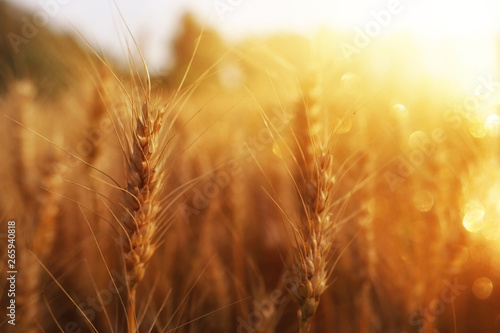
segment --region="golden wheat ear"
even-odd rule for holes
[[[317,83],[306,86],[304,99],[299,105],[296,116],[293,130],[296,144],[295,157],[297,164],[297,170],[294,178],[301,203],[301,212],[294,237],[295,244],[292,256],[291,270],[300,283],[289,291],[292,298],[299,307],[300,332],[308,330],[310,318],[314,315],[318,307],[321,295],[325,291],[330,273],[330,262],[335,225],[331,210],[332,202],[331,194],[335,181],[333,169],[333,157],[331,153],[331,145],[327,142],[322,144],[319,139],[319,130],[321,130],[321,116],[322,108],[320,100],[321,90],[321,85]]]
[[[164,108],[153,108],[148,101],[145,101],[140,111],[136,112],[133,132],[129,141],[127,155],[127,187],[123,204],[125,211],[120,221],[125,231],[121,243],[124,256],[125,268],[129,290],[127,308],[129,332],[137,332],[136,313],[136,291],[138,283],[143,279],[147,265],[155,250],[154,236],[159,224],[158,218],[160,209],[160,193],[164,174],[161,161],[162,149],[159,138],[165,112]]]

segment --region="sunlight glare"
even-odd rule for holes
[[[500,12],[500,1],[482,0],[471,2],[447,0],[439,1],[424,0],[416,1],[407,0],[395,1],[375,1],[370,3],[360,0],[339,2],[332,2],[328,5],[323,0],[320,7],[323,12],[322,16],[330,16],[328,25],[334,28],[347,28],[353,32],[353,36],[362,32],[369,36],[369,47],[388,34],[402,32],[408,33],[417,40],[420,55],[422,59],[422,63],[429,74],[435,77],[446,77],[453,80],[462,80],[468,76],[486,72],[496,72],[497,68],[496,58],[497,52],[496,35],[500,30],[500,21],[495,14]],[[370,27],[379,25],[375,33],[369,34]],[[391,13],[390,8],[398,8]],[[395,7],[390,7],[395,3],[399,4]]]
[[[496,114],[492,114],[487,117],[485,124],[485,128],[489,135],[493,137],[495,137],[499,136],[500,132],[500,116]]]

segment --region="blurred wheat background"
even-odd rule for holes
[[[161,46],[169,50],[170,65],[148,70],[147,59],[141,58],[141,37],[127,31],[127,20],[119,15],[120,2],[114,9],[124,56],[109,55],[90,42],[90,37],[35,24],[33,12],[0,0],[0,157],[2,161],[0,182],[1,332],[379,332],[383,333],[500,332],[500,84],[496,34],[486,37],[483,30],[459,30],[473,21],[461,20],[451,36],[447,22],[433,34],[414,34],[409,28],[383,30],[389,12],[395,23],[405,27],[396,17],[402,9],[389,0],[355,29],[322,27],[307,35],[288,30],[233,39],[220,32],[201,15],[186,12],[179,19],[171,42]],[[7,323],[7,221],[16,220],[17,307],[16,326]],[[212,15],[228,14],[237,9],[235,1],[214,1]]]

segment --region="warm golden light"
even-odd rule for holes
[[[353,31],[353,44],[360,50],[382,41],[384,38],[393,34],[404,33],[417,40],[419,53],[422,60],[422,64],[430,76],[437,78],[445,78],[458,82],[485,72],[491,73],[497,71],[496,55],[498,50],[495,38],[500,28],[500,23],[495,14],[500,12],[500,2],[487,0],[471,2],[459,2],[450,0],[440,1],[430,1],[426,0],[416,1],[405,0],[399,1],[378,1],[369,3],[365,1],[357,0],[338,4],[322,2],[322,11],[331,15],[329,24],[334,27],[340,27]],[[403,45],[395,46],[404,49]]]
[[[500,9],[500,0],[455,1],[447,0],[272,0],[148,1],[146,6],[123,0],[124,16],[116,14],[118,40],[122,45],[124,62],[84,42],[90,37],[85,30],[76,38],[41,22],[70,10],[84,17],[81,5],[100,1],[0,0],[0,29],[11,37],[0,50],[0,124],[2,167],[0,206],[0,237],[10,241],[4,247],[0,241],[1,265],[22,273],[17,283],[4,280],[0,303],[18,304],[17,325],[27,331],[78,331],[91,327],[94,332],[214,332],[413,332],[491,332],[500,317],[494,302],[500,294],[500,209]],[[161,18],[154,29],[137,30],[129,15],[155,20],[154,11]],[[103,8],[93,7],[87,23],[94,26]],[[21,2],[40,4],[30,12],[14,7]],[[150,66],[153,49],[163,49],[155,66]],[[0,333],[8,327],[3,319]]]

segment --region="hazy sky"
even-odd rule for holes
[[[479,0],[471,1],[447,0],[290,0],[116,0],[126,22],[134,35],[139,41],[152,69],[159,68],[168,58],[168,44],[177,31],[180,17],[188,10],[195,13],[202,21],[207,20],[208,24],[215,27],[228,38],[239,38],[251,34],[260,34],[271,31],[290,30],[311,33],[321,24],[333,27],[366,30],[367,24],[379,21],[383,25],[381,34],[404,26],[427,38],[432,38],[441,34],[448,34],[461,36],[466,34],[483,35],[499,30],[500,22],[497,17],[500,13],[500,0]],[[45,12],[50,16],[49,25],[75,31],[72,25],[97,47],[119,54],[123,48],[121,44],[125,38],[121,37],[124,25],[112,0],[7,0],[12,3],[31,9],[34,13]],[[392,10],[392,14],[388,17],[382,14]]]
[[[131,0],[115,0],[133,34],[140,42],[142,48],[153,69],[161,66],[168,55],[168,43],[176,34],[182,14],[188,11],[195,13],[203,23],[206,19],[209,26],[213,26],[228,38],[237,39],[252,34],[283,30],[312,31],[322,14],[329,13],[319,8],[327,3],[331,5],[331,1],[275,0],[271,1],[261,0],[149,0],[145,1]],[[71,31],[78,31],[96,47],[119,54],[122,49],[124,24],[121,20],[116,6],[112,0],[7,0],[15,5],[27,8],[35,13],[40,11],[49,13],[50,19],[49,25]]]

